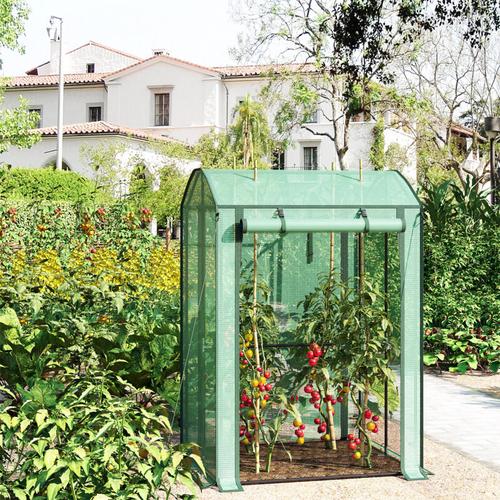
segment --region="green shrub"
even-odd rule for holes
[[[496,371],[500,358],[500,348],[498,338],[498,319],[500,315],[500,301],[498,297],[498,270],[500,266],[500,229],[498,209],[489,206],[486,193],[482,193],[470,182],[462,187],[446,181],[438,186],[429,186],[423,193],[425,222],[424,241],[424,317],[426,329],[425,347],[428,354],[425,359],[427,365],[441,364],[459,370],[489,367]]]
[[[4,498],[86,499],[103,499],[117,498],[138,499],[157,498],[161,491],[169,498],[185,498],[189,495],[178,494],[179,487],[171,488],[178,483],[185,485],[194,496],[200,481],[203,465],[193,445],[174,445],[170,442],[171,430],[169,421],[161,412],[143,403],[134,389],[110,372],[90,372],[80,375],[68,371],[60,379],[39,380],[27,390],[18,387],[17,393],[8,390],[10,397],[0,410],[0,495]]]
[[[74,172],[59,171],[51,168],[14,168],[10,169],[1,169],[0,174],[0,197],[9,200],[45,200],[79,202],[93,200],[97,198],[103,199],[103,195],[97,190],[94,182]]]

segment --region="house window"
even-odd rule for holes
[[[155,126],[168,126],[169,124],[170,93],[155,93]]]
[[[38,120],[35,125],[35,128],[41,128],[42,124],[42,108],[40,107],[33,106],[28,109],[29,114],[33,113],[37,113],[38,115]]]
[[[309,170],[316,170],[318,167],[318,147],[314,146],[315,147],[303,147],[303,151],[304,169]]]
[[[272,168],[278,170],[284,170],[285,168],[285,153],[286,152],[277,150],[273,152],[272,164]]]
[[[86,66],[86,72],[89,73],[95,73],[95,63],[87,63]]]
[[[102,119],[102,106],[98,106],[90,105],[92,106],[88,106],[88,121],[91,122],[101,121]]]
[[[306,115],[305,119],[305,123],[318,123],[318,111],[317,109],[315,110],[307,115]]]

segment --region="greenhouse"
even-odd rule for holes
[[[182,336],[181,440],[199,444],[208,480],[222,491],[238,491],[245,484],[313,479],[402,475],[409,481],[428,477],[423,465],[422,399],[422,226],[419,200],[406,180],[396,171],[347,172],[283,170],[202,170],[193,171],[182,202]]]

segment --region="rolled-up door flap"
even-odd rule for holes
[[[331,219],[327,220],[317,220],[290,218],[286,217],[284,221],[282,217],[257,218],[252,217],[241,220],[243,233],[281,233],[299,232],[314,233],[351,232],[355,233],[366,232],[370,233],[381,232],[405,232],[405,221],[400,218],[380,218],[362,217],[350,219],[340,220]]]

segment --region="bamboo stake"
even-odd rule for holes
[[[256,366],[260,368],[260,354],[258,338],[257,323],[257,245],[257,234],[254,232],[253,241],[253,317],[252,326],[254,346]],[[254,401],[256,418],[255,421],[254,438],[255,460],[255,470],[258,475],[260,472],[260,431],[259,426],[260,420],[260,395]]]
[[[326,446],[330,449],[335,450],[337,449],[336,442],[336,437],[335,428],[334,424],[333,407],[329,400],[327,403],[327,416],[329,429],[330,439]],[[335,233],[330,233],[330,261],[329,270],[330,278],[332,280],[335,266]],[[332,171],[335,171],[335,161],[332,161]]]
[[[253,241],[253,317],[252,326],[254,346],[256,367],[261,367],[260,356],[260,352],[257,327],[257,295],[258,289],[257,285],[258,281],[258,243],[257,234],[254,232]],[[260,410],[260,395],[254,399],[255,413],[256,415],[254,433],[255,467],[256,474],[260,474],[260,425],[261,421]],[[256,181],[257,176],[256,169],[256,165],[253,147],[253,142],[250,127],[248,130],[248,164],[251,160],[253,164],[253,180]]]

